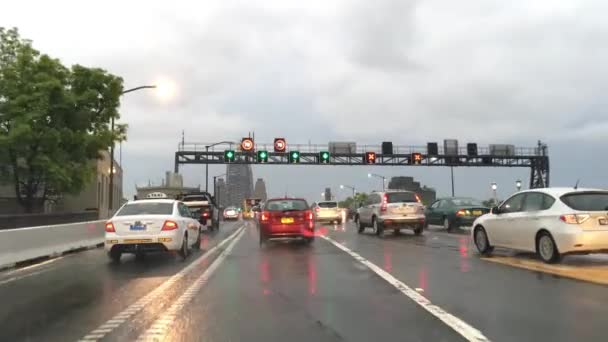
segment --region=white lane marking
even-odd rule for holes
[[[82,340],[93,341],[100,339],[117,328],[138,312],[142,310],[145,306],[154,301],[164,293],[169,287],[192,271],[195,267],[199,265],[217,250],[227,243],[235,238],[239,233],[243,232],[245,227],[241,225],[235,232],[210,249],[204,254],[167,280],[139,300],[111,318],[98,327],[93,330],[111,330],[106,333],[100,334],[94,334],[92,332],[83,337]],[[100,336],[98,337],[91,337],[93,336]]]
[[[20,276],[16,276],[0,281],[0,285],[4,285],[12,282],[27,278],[36,275],[50,271],[52,269],[44,269],[42,270],[36,271],[31,273]]]
[[[394,277],[389,273],[360,255],[327,236],[320,236],[348,254],[358,261],[366,266],[400,291],[430,313],[442,321],[447,325],[457,332],[467,340],[477,342],[490,341],[483,333],[462,320],[439,307],[433,304],[425,297]]]
[[[196,279],[190,287],[182,294],[178,300],[167,309],[143,334],[138,337],[137,341],[158,341],[163,340],[167,331],[172,324],[174,322],[179,311],[194,298],[203,286],[207,283],[209,279],[228,255],[239,240],[243,236],[244,230],[241,230],[240,234],[234,238],[226,248],[213,262],[198,279]]]

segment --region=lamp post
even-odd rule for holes
[[[114,182],[114,175],[116,172],[114,165],[114,140],[112,142],[110,149],[110,164],[109,187],[109,199],[108,208],[111,214],[113,210]],[[155,85],[143,85],[145,86],[140,86],[132,88],[125,90],[120,94],[121,96],[132,92],[144,89],[153,89],[158,87]],[[115,120],[113,116],[111,119],[111,127],[112,139],[114,139],[113,134],[114,136],[115,124]]]
[[[352,190],[353,197],[352,198],[354,199],[356,192],[356,188],[353,187],[348,185],[340,185],[341,190],[342,189],[347,188]]]
[[[372,173],[368,173],[368,178],[370,178],[374,177],[382,179],[382,189],[384,192],[385,188],[385,184],[386,178],[384,176]]]
[[[496,182],[492,182],[491,185],[491,187],[493,191],[494,201],[494,205],[498,205],[497,198],[497,184]]]
[[[516,185],[517,191],[520,191],[522,186],[522,181],[518,179],[516,182]]]
[[[208,145],[205,146],[207,157],[208,159],[208,154],[209,148],[222,144],[230,144],[230,147],[233,143],[234,145],[234,142],[228,141],[222,141],[220,142],[219,142]],[[205,165],[205,176],[206,180],[205,185],[206,183],[205,190],[207,193],[208,191],[208,165],[209,167],[208,160],[207,159],[207,163]]]

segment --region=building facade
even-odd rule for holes
[[[259,198],[263,201],[267,201],[267,192],[265,183],[263,179],[259,177],[256,181],[254,188],[253,195],[254,198]]]
[[[143,187],[136,186],[136,198],[140,199],[145,198],[149,194],[157,192],[164,193],[167,197],[174,198],[181,194],[193,192],[200,192],[200,187],[185,187],[183,184],[183,179],[181,174],[171,172],[167,171],[165,174],[165,178],[160,185],[153,185],[149,183],[147,186],[141,186]]]
[[[226,174],[226,197],[226,204],[232,206],[242,206],[243,199],[252,197],[253,193],[253,177],[251,165],[247,164],[228,164]]]
[[[407,190],[415,192],[421,197],[422,201],[425,205],[428,205],[435,201],[436,197],[436,191],[432,188],[421,186],[420,182],[416,182],[413,177],[400,176],[398,177],[392,177],[388,185],[388,189],[396,189]]]

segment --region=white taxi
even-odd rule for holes
[[[200,248],[201,238],[201,224],[193,218],[189,208],[180,201],[169,199],[146,199],[129,202],[121,207],[118,211],[105,225],[105,249],[110,259],[114,261],[119,261],[123,253],[132,253],[139,256],[149,252],[177,252],[183,260],[188,256],[190,247]]]
[[[499,206],[492,209],[491,213],[481,216],[473,222],[472,238],[479,252],[485,255],[490,254],[495,246],[525,251],[536,252],[544,262],[551,263],[559,261],[562,255],[570,254],[608,253],[608,191],[595,189],[557,188],[546,188],[527,190],[514,194]]]

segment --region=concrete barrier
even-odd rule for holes
[[[98,245],[104,242],[105,220],[94,221],[24,228],[0,231],[0,268],[4,268],[13,266],[18,263],[34,259],[50,256],[56,256],[74,250]]]

